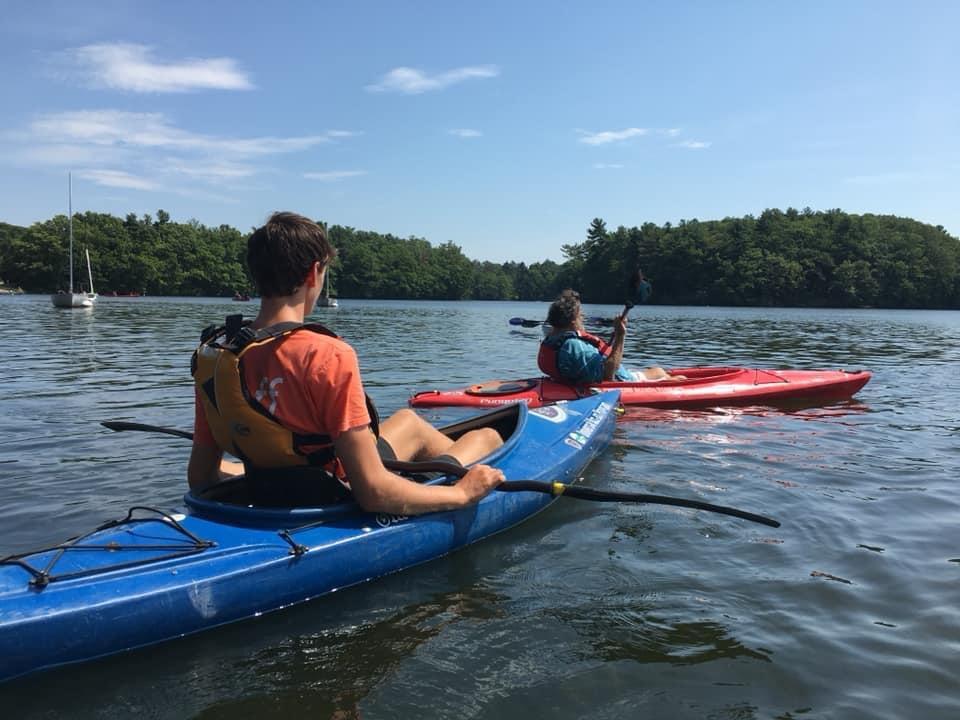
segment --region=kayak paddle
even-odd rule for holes
[[[528,328],[535,327],[545,324],[545,322],[540,320],[530,320],[518,317],[509,318],[509,323],[510,325],[526,327]]]
[[[640,267],[637,267],[636,272],[632,275],[628,284],[628,297],[625,303],[625,313],[631,309],[636,305],[645,303],[649,298],[652,293],[652,286],[645,278]]]
[[[114,431],[139,431],[152,432],[166,434],[191,440],[193,439],[193,433],[186,431],[176,429],[138,423],[122,421],[105,421],[100,424]]]
[[[608,491],[557,482],[522,481],[505,481],[495,488],[500,491],[511,492],[535,492],[547,494],[557,497],[562,496],[591,501],[660,504],[702,510],[735,517],[776,528],[781,526],[779,522],[767,517],[729,507],[716,505],[695,500],[666,496],[638,493]],[[409,462],[384,459],[384,466],[391,470],[401,472],[440,472],[458,477],[465,475],[468,469],[458,464],[440,461]],[[129,430],[162,433],[188,439],[193,439],[193,433],[181,430],[125,421],[103,421],[102,425],[114,431],[124,431]]]
[[[652,286],[644,277],[641,268],[637,267],[636,271],[629,276],[628,283],[628,294],[621,317],[626,315],[635,305],[646,303],[652,292]],[[509,318],[509,324],[529,328],[546,325],[545,321],[517,317]],[[615,324],[617,318],[609,318],[597,316],[584,317],[585,324],[608,326]]]
[[[546,321],[527,319],[519,317],[514,317],[509,319],[509,324],[529,328],[546,325]],[[614,319],[596,316],[584,318],[585,324],[604,325],[611,325],[616,321]]]
[[[626,502],[660,504],[697,509],[728,515],[774,527],[780,527],[780,523],[770,518],[729,507],[674,497],[648,494],[599,490],[592,488],[557,482],[525,481],[505,481],[494,489],[502,491],[527,491],[601,502]],[[405,462],[396,460],[385,460],[384,465],[391,470],[403,472],[440,472],[458,477],[464,476],[469,469],[455,463],[436,461]]]

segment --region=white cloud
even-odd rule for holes
[[[76,173],[79,177],[103,186],[143,190],[153,190],[159,187],[157,183],[146,178],[136,176],[123,171],[102,169],[104,170],[83,170]]]
[[[613,163],[595,163],[593,166],[594,169],[617,169],[625,167],[623,164]]]
[[[178,61],[164,62],[153,59],[151,46],[127,43],[102,43],[76,48],[65,53],[70,65],[66,71],[68,75],[80,74],[91,86],[142,93],[171,93],[207,89],[236,90],[248,90],[254,87],[246,74],[238,68],[235,60],[231,58],[189,58]]]
[[[462,138],[474,138],[482,136],[482,132],[474,129],[464,128],[457,129],[452,129],[448,130],[448,134]]]
[[[86,165],[101,165],[107,163],[123,163],[130,154],[122,148],[109,148],[67,143],[55,143],[31,145],[29,141],[25,144],[19,142],[11,146],[7,152],[7,157],[18,165],[30,167],[49,166],[62,168]]]
[[[367,171],[357,170],[341,170],[339,171],[311,172],[304,173],[303,176],[306,179],[328,182],[338,181],[347,178],[365,175]]]
[[[499,76],[499,67],[492,65],[483,65],[458,68],[431,76],[415,68],[403,67],[395,68],[384,75],[378,83],[367,86],[367,90],[373,92],[395,92],[405,94],[421,94],[425,92],[439,90],[464,81],[475,78],[489,78]]]
[[[236,156],[252,156],[297,151],[331,141],[331,134],[284,138],[270,136],[254,138],[227,138],[193,133],[177,128],[161,113],[136,113],[117,110],[59,112],[41,116],[29,126],[34,136],[45,142],[64,142],[87,143],[94,145],[157,148],[215,153],[225,153]]]
[[[163,189],[188,195],[203,193],[202,185],[236,189],[237,183],[262,171],[255,162],[271,155],[304,151],[322,144],[335,143],[358,134],[348,130],[333,130],[315,135],[287,137],[232,137],[195,133],[179,127],[163,113],[137,113],[111,109],[44,114],[37,117],[25,129],[0,134],[0,160],[21,167],[46,167],[75,170],[78,176],[102,185],[143,190]]]
[[[579,131],[585,135],[580,138],[580,142],[594,146],[617,142],[644,135],[648,133],[647,129],[631,127],[623,130],[615,131],[606,131],[595,133],[589,133],[585,131]]]
[[[702,149],[709,148],[712,143],[703,141],[691,140],[686,140],[673,145],[676,147],[680,147],[690,149]]]
[[[675,137],[679,135],[682,129],[679,128],[667,128],[669,129],[664,129],[659,132],[669,137]]]
[[[210,161],[211,162],[199,162],[192,164],[181,161],[171,161],[164,165],[163,170],[173,174],[178,174],[214,182],[224,180],[231,180],[249,177],[256,173],[256,169],[252,166],[235,163]]]

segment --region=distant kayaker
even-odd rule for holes
[[[261,300],[259,313],[250,326],[237,326],[233,340],[225,328],[227,349],[207,335],[197,352],[194,365],[196,392],[194,441],[188,468],[189,485],[196,490],[245,472],[269,482],[290,470],[316,471],[317,481],[351,489],[354,499],[367,511],[407,515],[463,507],[476,502],[505,479],[501,470],[478,464],[453,485],[424,485],[386,470],[381,458],[409,461],[443,459],[469,465],[503,444],[500,435],[491,428],[477,429],[453,441],[410,410],[402,409],[379,425],[379,438],[370,430],[374,421],[367,405],[355,349],[318,324],[301,326],[312,311],[323,289],[325,273],[336,253],[322,227],[300,215],[280,211],[248,238],[247,262]],[[244,464],[223,460],[224,450],[243,459]]]
[[[584,330],[584,321],[579,293],[568,288],[552,303],[548,312],[547,324],[552,328],[539,347],[538,364],[541,370],[550,377],[576,383],[598,383],[604,381],[619,381],[624,382],[684,379],[683,375],[673,376],[662,368],[654,366],[632,372],[621,365],[627,322],[626,313],[622,313],[614,320],[614,333],[611,345]]]

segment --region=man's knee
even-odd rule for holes
[[[405,432],[409,432],[421,426],[425,421],[413,411],[407,408],[402,408],[391,415],[387,422],[392,426],[402,428]]]
[[[401,408],[391,416],[397,418],[398,421],[405,423],[414,422],[420,419],[418,415],[415,412],[408,408]]]
[[[488,448],[492,449],[502,445],[502,439],[499,433],[495,430],[491,428],[482,428],[475,431],[474,432],[478,433],[478,441]]]

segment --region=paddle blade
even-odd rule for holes
[[[539,326],[543,324],[543,322],[538,320],[531,320],[518,317],[514,317],[509,319],[509,324],[517,326],[521,326],[526,328],[530,328]]]
[[[636,305],[645,303],[649,298],[652,293],[652,286],[645,278],[640,267],[638,267],[635,273],[632,274],[628,283],[628,298],[625,304],[628,310]]]

